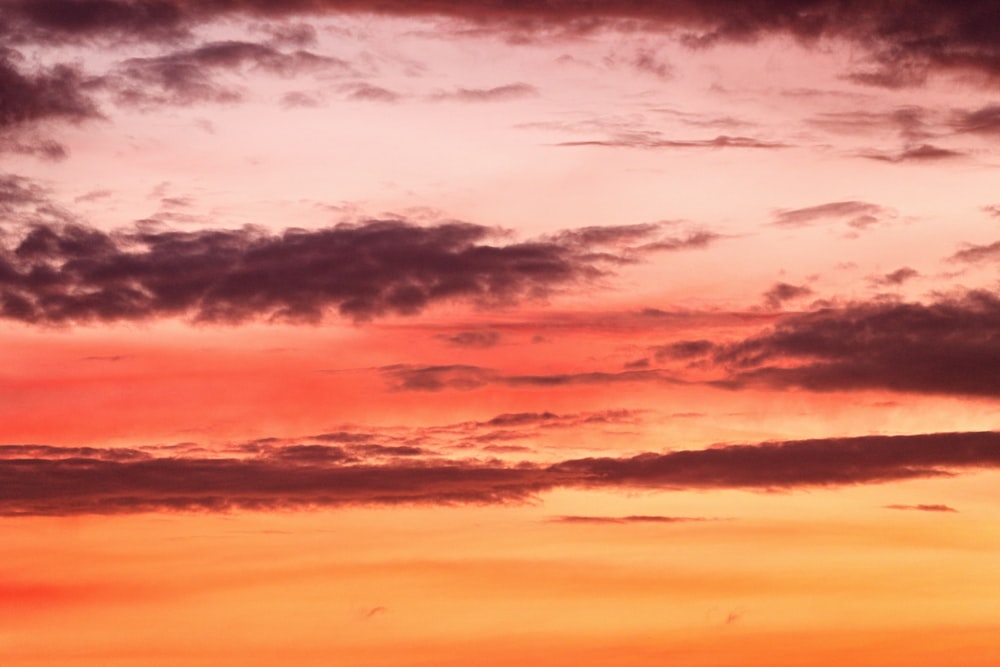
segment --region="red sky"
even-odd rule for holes
[[[999,651],[1000,479],[1000,198],[1000,16],[993,3],[804,1],[456,2],[96,0],[0,0],[0,526],[0,662],[22,665],[509,665],[993,665]]]

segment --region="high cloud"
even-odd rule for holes
[[[414,314],[439,301],[464,300],[486,305],[543,297],[554,290],[600,277],[615,265],[637,261],[645,252],[673,247],[677,240],[658,238],[658,226],[626,227],[625,237],[641,245],[627,248],[612,227],[532,241],[500,244],[500,230],[456,221],[423,227],[397,220],[377,220],[313,230],[289,229],[277,234],[251,228],[190,231],[170,231],[150,226],[110,232],[71,222],[31,223],[35,214],[26,210],[20,234],[8,233],[0,242],[0,317],[31,323],[56,324],[78,322],[134,320],[179,316],[206,322],[236,323],[257,318],[317,322],[331,309],[357,321],[389,313]],[[31,189],[31,182],[7,177],[0,206],[45,205],[44,194]]]
[[[162,458],[104,450],[31,446],[0,449],[0,515],[60,515],[181,510],[223,511],[375,504],[449,503],[497,503],[522,501],[556,488],[729,489],[774,490],[878,483],[916,478],[949,476],[966,469],[1000,468],[1000,432],[971,432],[822,439],[719,446],[704,450],[646,453],[626,458],[601,457],[567,460],[547,465],[486,460],[395,457],[379,463],[349,455],[341,447],[315,446],[265,447],[262,453],[247,457],[199,457],[182,455]],[[677,521],[675,517],[624,517],[623,521]],[[603,520],[591,516],[577,520]]]

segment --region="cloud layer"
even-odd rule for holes
[[[546,296],[555,289],[599,278],[613,266],[634,262],[645,252],[705,246],[710,239],[662,239],[656,225],[592,228],[535,241],[501,243],[499,230],[460,221],[422,227],[395,219],[313,230],[291,229],[275,234],[256,229],[173,231],[139,228],[111,233],[76,223],[31,224],[43,200],[19,180],[9,180],[6,195],[9,207],[36,206],[21,217],[29,221],[20,235],[9,234],[0,248],[0,316],[29,323],[57,324],[79,322],[134,320],[182,316],[205,322],[240,322],[257,318],[317,322],[331,309],[357,321],[389,313],[414,314],[437,302],[460,300],[493,305]],[[622,242],[646,242],[631,248]]]
[[[1000,468],[1000,432],[967,432],[901,436],[866,436],[719,446],[710,449],[642,454],[626,458],[599,457],[567,460],[548,465],[487,460],[426,458],[420,450],[401,452],[367,452],[371,456],[389,456],[380,461],[367,458],[364,449],[321,444],[251,447],[257,452],[249,457],[202,458],[190,456],[160,458],[132,450],[22,446],[0,447],[0,515],[55,515],[183,510],[273,509],[368,504],[435,503],[495,503],[521,501],[557,487],[673,489],[731,488],[769,490],[876,483],[924,477],[949,476],[963,469]]]

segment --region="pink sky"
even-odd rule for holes
[[[996,191],[1000,128],[1000,18],[991,3],[650,1],[587,3],[102,0],[3,0],[0,4],[0,451],[0,655],[19,665],[508,665],[949,665],[992,666],[998,646],[1000,409],[1000,203]]]

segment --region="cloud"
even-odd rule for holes
[[[38,125],[45,122],[58,121],[77,123],[85,120],[100,118],[101,114],[90,94],[91,84],[75,66],[59,65],[48,68],[34,68],[31,72],[19,68],[22,59],[18,53],[0,46],[0,151],[34,155],[51,160],[62,159],[66,154],[65,148],[57,142],[39,133]]]
[[[218,511],[333,507],[345,505],[491,503],[522,502],[554,488],[726,489],[775,490],[881,483],[915,478],[950,476],[967,469],[1000,468],[1000,432],[966,432],[769,442],[753,445],[721,445],[709,449],[645,454],[624,458],[601,457],[566,460],[552,464],[505,463],[495,459],[389,459],[381,464],[346,456],[338,447],[270,447],[252,457],[200,457],[173,451],[164,459],[126,450],[40,446],[8,446],[0,449],[0,515],[49,515],[108,514],[181,510]],[[629,522],[670,523],[701,518],[644,516],[569,518],[566,522]]]
[[[446,365],[421,367],[408,365],[393,365],[379,369],[389,382],[392,390],[401,391],[439,391],[450,389],[466,391],[479,388],[495,381],[499,376],[492,370],[470,365]]]
[[[349,99],[365,101],[392,103],[401,99],[401,95],[393,91],[381,87],[368,84],[357,84],[351,88]]]
[[[227,87],[215,80],[214,74],[219,71],[233,71],[251,68],[283,76],[290,76],[305,71],[334,68],[349,73],[350,65],[339,59],[319,55],[303,50],[283,52],[269,45],[242,41],[218,41],[204,44],[194,49],[175,52],[160,56],[128,59],[120,65],[115,76],[109,78],[108,83],[115,89],[119,102],[133,105],[170,104],[186,105],[196,102],[235,102],[242,98],[238,89]]]
[[[715,344],[708,340],[702,339],[698,340],[682,341],[665,345],[655,346],[651,349],[657,361],[661,362],[670,359],[691,359],[705,356],[715,349]]]
[[[911,510],[931,512],[957,513],[959,511],[947,505],[939,504],[929,504],[907,505],[893,504],[884,506],[886,509],[903,510]]]
[[[606,385],[636,382],[651,382],[675,384],[681,382],[657,370],[629,370],[618,372],[587,372],[539,375],[504,375],[493,369],[467,365],[452,365],[422,366],[399,364],[379,368],[392,391],[429,391],[456,390],[467,391],[481,388],[488,385],[497,385],[513,387],[556,387],[586,385]]]
[[[737,148],[748,149],[777,149],[788,148],[787,144],[776,142],[771,142],[751,137],[720,135],[710,139],[673,139],[665,138],[658,132],[637,132],[621,133],[604,140],[589,140],[560,142],[554,145],[562,147],[575,147],[588,146],[657,149]]]
[[[490,330],[482,330],[478,331],[465,331],[457,333],[453,335],[442,335],[437,337],[453,346],[458,347],[484,349],[496,346],[499,342],[501,337],[498,332]]]
[[[872,283],[877,286],[899,286],[921,275],[918,271],[910,267],[903,267],[892,272],[871,279]]]
[[[852,200],[826,203],[821,205],[795,209],[779,210],[771,224],[778,227],[794,228],[810,226],[820,223],[837,222],[844,221],[848,225],[855,228],[863,228],[876,223],[883,217],[888,214],[887,210],[878,205],[861,201]]]
[[[712,519],[701,517],[682,517],[651,515],[633,515],[617,517],[573,515],[550,517],[549,522],[585,524],[619,524],[642,523],[652,523],[669,524],[711,521]]]
[[[713,352],[713,361],[729,373],[718,385],[735,389],[754,384],[779,388],[796,387],[816,391],[883,389],[891,391],[1000,397],[1000,340],[995,333],[1000,329],[1000,298],[986,291],[972,291],[928,304],[875,301],[787,316],[767,331],[738,342],[718,345]]]
[[[978,245],[970,244],[953,254],[948,260],[953,261],[971,263],[1000,259],[1000,240],[994,243],[983,245]]]
[[[55,222],[55,212],[46,212],[51,222],[30,225],[30,216],[20,234],[8,234],[0,248],[0,317],[40,324],[134,320],[181,316],[204,322],[237,323],[257,318],[317,322],[332,310],[357,321],[391,313],[415,314],[436,303],[460,300],[483,305],[495,305],[545,297],[555,289],[582,284],[608,274],[609,266],[637,260],[602,247],[601,253],[577,237],[499,244],[500,230],[456,221],[423,227],[397,220],[371,221],[313,230],[289,229],[277,234],[254,228],[180,231],[144,226],[109,233],[74,222]],[[44,208],[43,194],[22,178],[8,177],[0,183],[0,206]]]
[[[1000,135],[1000,105],[989,105],[973,111],[961,111],[956,113],[952,123],[953,128],[956,132],[988,135]]]
[[[922,144],[908,147],[896,153],[888,153],[874,152],[862,153],[860,157],[886,162],[896,163],[907,162],[929,162],[963,157],[967,154],[958,150],[947,149],[928,144]]]
[[[4,4],[4,35],[7,39],[61,42],[93,40],[175,40],[202,23],[257,17],[273,21],[348,13],[453,18],[473,26],[477,30],[508,34],[512,40],[547,31],[579,35],[618,25],[674,34],[690,46],[703,47],[722,42],[744,43],[772,35],[786,35],[809,45],[823,39],[840,39],[861,47],[869,63],[847,75],[858,83],[893,88],[922,84],[930,72],[980,73],[989,77],[1000,76],[1000,29],[991,0],[942,3],[936,0],[867,3],[819,0],[804,4],[798,0],[747,0],[736,3],[726,0],[615,0],[599,3],[577,0],[549,3],[444,0],[432,3],[391,0],[295,0],[279,3],[245,0],[205,3],[184,0],[10,0]]]
[[[6,38],[18,40],[34,40],[46,42],[76,42],[99,38],[130,40],[174,40],[186,33],[184,24],[192,21],[194,17],[186,14],[185,3],[171,0],[13,0],[4,4],[6,24]]]
[[[813,290],[807,286],[797,286],[782,282],[776,283],[763,294],[764,304],[771,309],[779,309],[787,301],[803,298],[814,294]]]
[[[465,102],[495,102],[534,97],[539,94],[537,88],[522,82],[518,82],[490,88],[459,88],[454,91],[435,94],[433,99],[444,100],[451,100]]]

